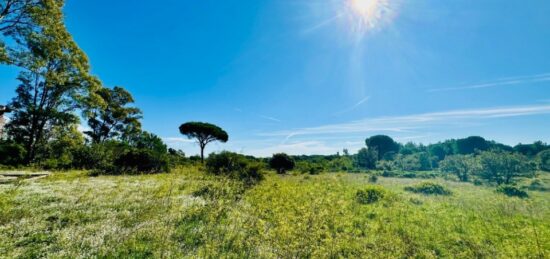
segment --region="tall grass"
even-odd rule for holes
[[[254,258],[397,257],[518,257],[543,258],[550,254],[550,196],[548,192],[531,191],[528,199],[511,198],[497,193],[491,188],[433,179],[453,192],[452,196],[429,196],[407,192],[402,188],[420,182],[415,179],[379,178],[376,184],[387,191],[382,200],[369,204],[357,203],[357,191],[373,185],[365,174],[323,174],[316,176],[281,176],[270,174],[263,182],[249,189],[239,182],[221,177],[207,176],[196,168],[181,168],[170,174],[135,176],[111,176],[89,177],[83,172],[58,173],[49,178],[16,186],[12,184],[0,185],[0,257],[60,257],[77,258],[100,257],[212,257]]]

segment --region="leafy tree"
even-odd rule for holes
[[[518,152],[526,156],[530,157],[534,157],[541,152],[545,150],[550,149],[550,146],[549,146],[541,141],[537,141],[532,144],[519,144],[513,147],[514,151]]]
[[[46,145],[44,145],[42,150],[40,150],[38,160],[41,161],[40,165],[47,169],[61,169],[65,170],[70,169],[74,166],[74,154],[84,146],[85,140],[83,135],[77,128],[77,124],[73,124],[69,125],[60,125],[53,128],[49,137]]]
[[[455,145],[457,154],[462,154],[464,155],[469,154],[473,154],[477,151],[485,151],[489,149],[489,144],[484,138],[477,136],[472,136],[465,138],[456,140]]]
[[[34,29],[36,29],[36,25],[35,20],[39,19],[42,16],[47,14],[48,8],[44,8],[44,5],[58,4],[63,5],[62,1],[27,0],[4,0],[0,2],[0,34],[4,37],[0,39],[0,63],[12,63],[11,57],[9,55],[9,48],[4,38],[9,38],[12,42],[21,44],[24,38],[22,38],[22,34],[28,33]]]
[[[377,135],[366,139],[366,144],[368,148],[372,150],[376,150],[378,153],[378,160],[381,160],[387,153],[391,152],[395,153],[399,152],[400,147],[398,143],[394,141],[391,137],[384,135]]]
[[[453,149],[452,144],[448,141],[446,141],[446,142],[429,145],[428,149],[431,156],[432,156],[436,157],[439,161],[444,160],[446,156],[454,154],[453,153]]]
[[[456,175],[460,181],[466,182],[469,180],[470,176],[475,170],[475,163],[473,157],[465,155],[454,155],[452,156],[447,156],[444,160],[440,162],[439,166],[441,171],[445,173],[448,173]]]
[[[366,169],[374,169],[376,166],[376,162],[378,158],[378,154],[376,150],[369,149],[365,148],[361,148],[358,152],[355,157],[355,163],[359,168]]]
[[[516,178],[532,176],[534,167],[525,156],[516,153],[500,152],[493,152],[487,151],[482,153],[478,156],[480,169],[478,173],[480,177],[489,181],[497,183],[498,185],[505,184],[512,184]]]
[[[95,92],[101,98],[100,102],[93,105],[89,105],[85,111],[85,115],[88,119],[88,126],[92,129],[84,133],[91,138],[93,143],[99,143],[109,139],[113,139],[124,135],[139,134],[141,126],[139,119],[141,119],[141,111],[137,108],[128,106],[129,104],[134,103],[134,99],[128,91],[121,87],[114,87],[113,89],[101,88]]]
[[[200,146],[201,154],[201,161],[204,162],[204,150],[207,144],[214,141],[219,141],[224,143],[228,141],[228,134],[224,130],[217,126],[212,124],[200,122],[187,122],[189,123],[182,124],[179,128],[180,133],[187,136],[190,139],[195,138]]]
[[[145,149],[150,150],[158,154],[167,154],[168,150],[166,145],[161,138],[154,134],[146,131],[143,131],[138,134],[135,134],[128,142],[131,146],[140,149]]]
[[[295,161],[285,153],[279,153],[273,155],[269,162],[269,166],[273,169],[274,169],[280,174],[284,174],[286,171],[291,170],[295,167]]]
[[[87,57],[78,47],[66,29],[63,23],[62,7],[63,1],[43,0],[35,11],[42,14],[38,16],[30,16],[34,25],[32,30],[18,32],[22,46],[14,55],[16,65],[22,68],[19,77],[20,85],[16,88],[17,95],[9,105],[14,111],[10,121],[6,128],[10,137],[18,143],[22,143],[26,150],[26,163],[32,162],[35,158],[37,150],[41,148],[47,141],[50,132],[56,125],[69,125],[77,122],[78,118],[74,113],[80,100],[86,98],[89,89],[95,88],[97,81],[88,75],[89,67]]]
[[[540,169],[545,171],[550,172],[550,150],[546,150],[541,152],[538,154],[539,164],[540,162]]]

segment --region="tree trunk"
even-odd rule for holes
[[[201,153],[201,163],[204,164],[204,151],[205,145],[200,144],[202,145],[200,145]]]

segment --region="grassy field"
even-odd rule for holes
[[[365,174],[323,174],[316,176],[286,176],[270,175],[258,185],[248,189],[234,181],[205,175],[193,167],[162,175],[89,177],[83,172],[58,173],[40,180],[0,185],[0,257],[51,257],[55,258],[124,257],[181,257],[284,258],[367,257],[376,258],[399,257],[431,257],[546,258],[550,255],[550,192],[529,191],[529,199],[511,198],[495,192],[493,188],[433,179],[447,187],[454,193],[448,196],[429,196],[403,191],[405,187],[425,180],[380,177],[377,183],[389,192],[382,200],[372,204],[359,204],[355,198],[357,191],[372,185]]]

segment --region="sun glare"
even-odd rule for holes
[[[346,5],[347,13],[351,23],[351,25],[356,33],[360,33],[363,34],[368,31],[378,28],[385,23],[389,22],[393,15],[393,8],[389,0],[347,0]]]

